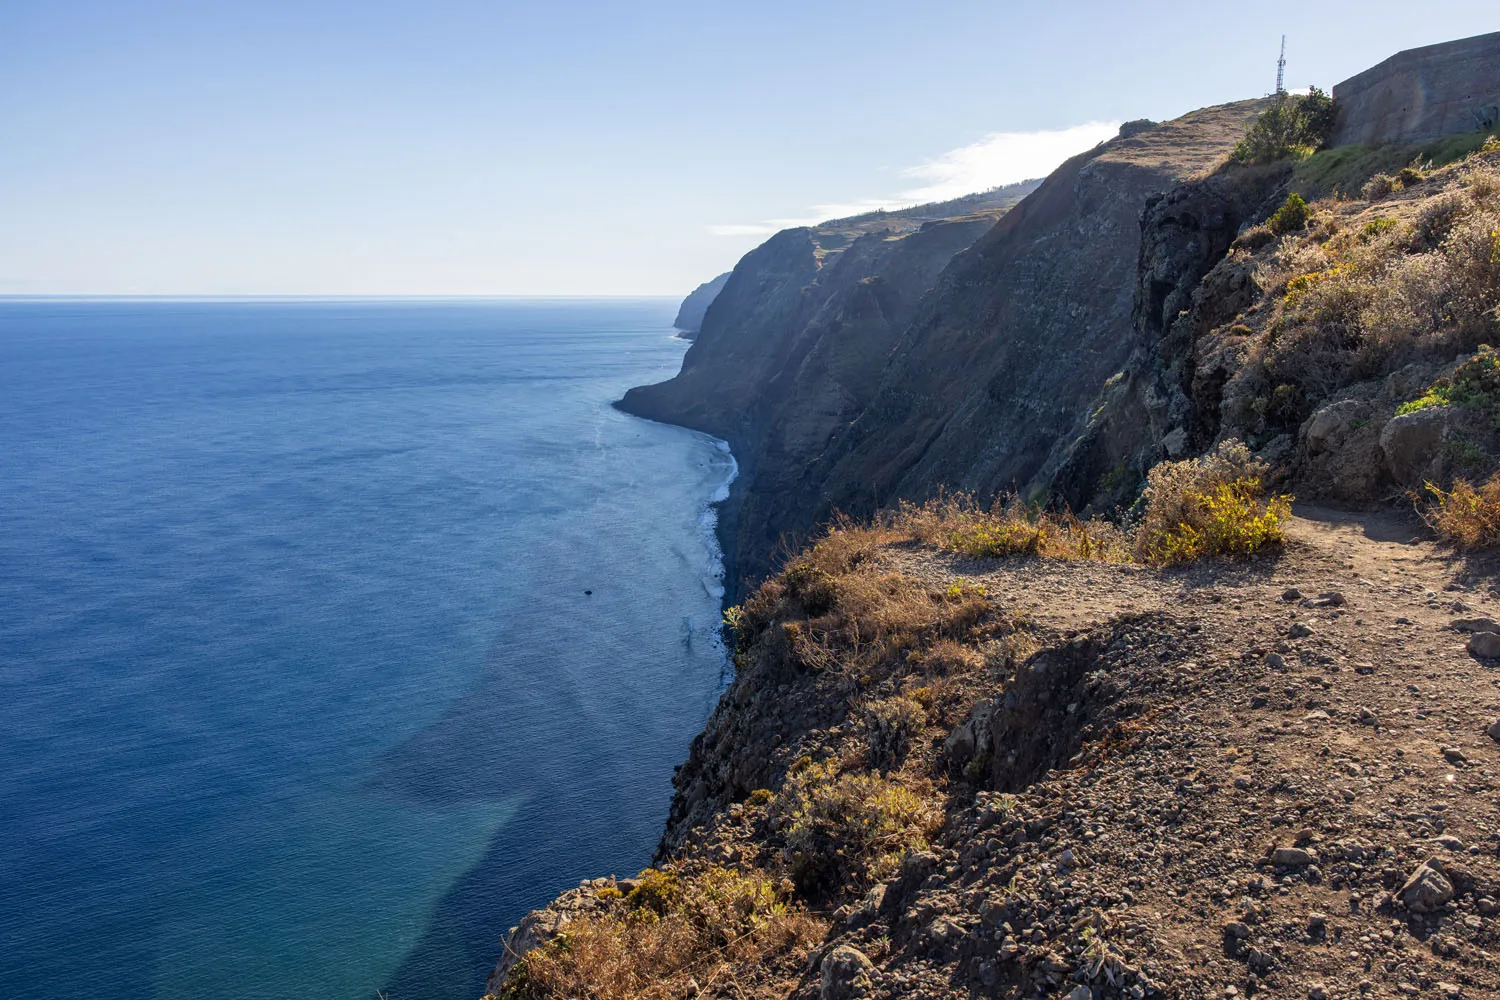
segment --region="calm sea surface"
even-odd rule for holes
[[[670,777],[719,692],[724,657],[715,640],[721,572],[708,509],[733,472],[730,456],[711,438],[617,414],[609,400],[675,372],[685,345],[669,336],[675,302],[32,302],[0,301],[0,993],[9,1000],[107,995],[136,998],[476,998],[508,925],[581,877],[634,872],[648,863],[670,800]]]

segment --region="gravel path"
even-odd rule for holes
[[[940,589],[957,579],[978,585],[1059,643],[1086,637],[1102,650],[1089,668],[1106,671],[1138,702],[1139,718],[1128,742],[1101,756],[1083,739],[1079,756],[1018,789],[997,820],[993,793],[982,792],[954,826],[927,890],[912,894],[900,919],[857,935],[879,967],[876,996],[1069,994],[1081,979],[1099,995],[1143,995],[1154,987],[1169,996],[1500,996],[1500,743],[1486,733],[1500,718],[1500,663],[1471,656],[1466,620],[1500,616],[1492,565],[1458,561],[1418,537],[1417,527],[1394,517],[1299,509],[1283,553],[1246,564],[1208,564],[1167,571],[1107,564],[968,560],[893,547],[881,557],[894,569]],[[1056,745],[1058,726],[1090,734],[1090,701],[1081,687],[1054,692],[1082,707],[1033,720]],[[1090,948],[1101,962],[1097,978],[1077,973]]]

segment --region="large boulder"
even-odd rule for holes
[[[1447,433],[1452,416],[1452,408],[1447,406],[1433,406],[1393,418],[1380,430],[1379,443],[1387,471],[1397,482],[1410,487],[1419,487],[1424,479],[1431,478],[1433,468],[1441,461],[1440,447]]]
[[[824,957],[821,969],[820,1000],[848,1000],[866,993],[870,986],[870,975],[874,967],[869,958],[857,949],[847,945],[842,945],[835,948]]]
[[[1500,658],[1500,634],[1490,631],[1474,631],[1467,643],[1467,651],[1472,655],[1481,659],[1495,659]]]
[[[1350,432],[1369,419],[1369,405],[1362,401],[1353,399],[1345,399],[1327,405],[1315,412],[1305,424],[1302,431],[1305,445],[1310,455],[1317,455],[1333,451],[1342,446]]]
[[[1454,898],[1454,888],[1435,860],[1429,860],[1417,868],[1397,893],[1399,899],[1412,913],[1423,914],[1433,912]]]
[[[1301,458],[1299,474],[1303,490],[1310,495],[1330,500],[1356,503],[1367,502],[1384,492],[1385,464],[1379,442],[1380,425],[1375,418],[1379,406],[1366,398],[1344,398],[1320,408],[1302,426],[1299,433]]]

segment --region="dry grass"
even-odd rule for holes
[[[1433,502],[1424,512],[1424,518],[1438,536],[1463,550],[1495,547],[1500,544],[1500,473],[1496,473],[1477,487],[1462,479],[1455,482],[1451,490],[1445,491],[1429,483],[1427,489],[1433,496]]]
[[[740,608],[727,615],[736,630],[737,645],[743,653],[759,642],[764,655],[796,664],[800,669],[845,675],[865,687],[904,668],[909,652],[930,649],[945,639],[966,641],[983,637],[992,608],[984,592],[960,587],[935,592],[920,582],[879,568],[875,555],[885,545],[913,540],[912,532],[894,527],[889,520],[861,526],[846,520],[834,525],[813,547],[793,559],[778,577],[766,582]]]
[[[998,558],[1015,555],[1060,559],[1085,559],[1105,561],[1126,561],[1130,551],[1124,535],[1115,525],[1103,520],[1081,520],[1070,512],[1055,512],[1024,503],[1015,497],[1003,497],[986,509],[965,494],[952,494],[918,505],[904,503],[887,522],[891,528],[909,535],[911,539],[976,558]]]
[[[825,933],[826,925],[803,909],[789,904],[765,874],[714,867],[691,878],[660,870],[643,871],[634,891],[612,905],[606,914],[576,919],[553,941],[526,954],[513,970],[495,1000],[674,1000],[690,994],[690,979],[706,996],[732,986],[735,994],[749,997],[783,995],[790,984],[770,967],[776,959],[790,956],[798,960],[784,971],[795,976],[801,958]],[[646,885],[654,887],[643,896],[637,893]]]

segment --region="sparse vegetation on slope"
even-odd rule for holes
[[[745,996],[782,996],[789,968],[782,968],[780,981],[772,970],[788,953],[804,951],[822,935],[826,925],[798,905],[789,905],[783,892],[763,874],[711,866],[695,874],[680,875],[673,869],[649,869],[633,880],[602,880],[590,886],[581,911],[545,944],[522,955],[492,999],[503,1000],[676,1000],[704,988],[714,992],[733,982]]]
[[[1439,168],[1427,165],[1377,181],[1361,199],[1331,196],[1305,201],[1292,194],[1266,224],[1247,226],[1200,283],[1188,308],[1168,320],[1180,331],[1161,343],[1183,353],[1160,362],[1177,374],[1198,435],[1211,441],[1234,437],[1264,448],[1282,435],[1307,442],[1307,449],[1294,456],[1285,444],[1277,454],[1297,482],[1310,475],[1314,491],[1370,500],[1383,483],[1387,496],[1422,484],[1417,463],[1400,458],[1418,446],[1377,440],[1388,420],[1487,393],[1477,382],[1493,361],[1468,362],[1460,372],[1448,369],[1486,344],[1500,343],[1500,152],[1497,148]],[[1494,452],[1500,440],[1477,424],[1441,431],[1444,447],[1461,457]],[[1315,424],[1307,421],[1328,406],[1343,407]],[[1350,448],[1356,445],[1368,453],[1357,459]]]
[[[1500,333],[1495,309],[1500,303],[1500,205],[1493,196],[1494,168],[1477,167],[1469,182],[1441,197],[1428,199],[1398,215],[1379,215],[1346,227],[1335,204],[1323,205],[1316,229],[1274,249],[1264,271],[1266,285],[1285,289],[1266,326],[1262,349],[1250,358],[1249,374],[1261,373],[1269,389],[1269,421],[1301,422],[1318,402],[1352,382],[1386,373],[1421,357],[1469,351]]]
[[[494,987],[502,997],[971,1000],[972,997],[1083,996],[1100,1000],[1227,996],[1418,995],[1449,982],[1448,996],[1500,996],[1500,870],[1491,811],[1500,803],[1500,710],[1485,664],[1463,634],[1445,630],[1458,609],[1429,596],[1455,587],[1479,606],[1452,624],[1481,629],[1495,599],[1450,579],[1426,549],[1370,540],[1381,526],[1292,521],[1277,560],[1201,562],[1171,571],[1091,559],[974,559],[943,547],[941,512],[918,510],[836,527],[759,589],[734,618],[737,676],[677,780],[678,794],[657,867],[632,880],[597,880],[528,918],[512,945],[527,952]],[[1197,488],[1257,471],[1236,449],[1197,471]]]

